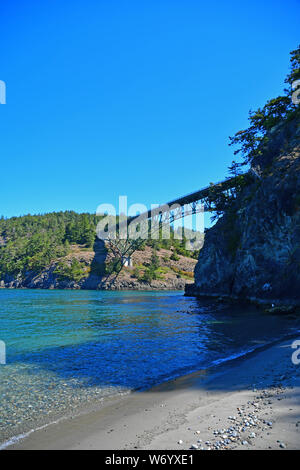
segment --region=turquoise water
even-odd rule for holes
[[[95,400],[100,401],[111,395],[144,388],[176,376],[203,368],[243,353],[255,347],[299,328],[296,320],[262,314],[255,310],[238,307],[229,307],[210,301],[202,301],[183,296],[182,292],[139,292],[16,290],[1,289],[0,294],[0,339],[6,342],[6,365],[0,365],[0,442],[9,437],[33,428],[40,423],[47,423],[61,416],[78,411]]]

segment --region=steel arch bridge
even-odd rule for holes
[[[172,200],[155,208],[138,215],[130,217],[127,217],[115,224],[115,228],[113,229],[101,232],[101,236],[97,235],[105,241],[117,236],[117,232],[127,239],[128,233],[127,228],[134,223],[137,225],[147,221],[157,227],[161,224],[169,224],[186,216],[192,215],[201,212],[207,211],[211,212],[215,210],[213,205],[215,197],[215,194],[227,193],[236,186],[237,177],[233,177],[221,182],[209,185],[199,190],[178,198]],[[145,232],[139,231],[140,237]],[[212,194],[212,189],[215,193]]]
[[[219,194],[230,194],[231,190],[237,186],[237,180],[238,176],[213,184],[211,184],[199,190],[177,198],[141,214],[131,217],[126,217],[122,220],[119,220],[117,224],[115,219],[113,228],[106,231],[97,232],[97,236],[108,243],[113,254],[116,258],[121,260],[121,268],[123,264],[124,257],[130,257],[141,245],[148,237],[150,232],[152,238],[157,239],[160,231],[164,226],[170,229],[170,225],[175,221],[185,217],[207,211],[212,212],[215,210],[214,205],[214,201]]]

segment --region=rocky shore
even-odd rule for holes
[[[143,251],[137,251],[132,255],[132,267],[123,267],[121,272],[117,276],[115,273],[109,274],[105,274],[105,265],[109,259],[109,255],[107,250],[97,248],[97,246],[89,251],[85,251],[79,246],[73,245],[71,253],[64,259],[65,263],[70,265],[74,259],[85,269],[85,275],[78,280],[66,279],[61,278],[56,272],[59,261],[54,261],[39,273],[31,272],[16,277],[7,275],[0,282],[0,288],[59,289],[118,290],[184,290],[185,286],[193,282],[194,276],[193,272],[197,261],[193,258],[180,255],[177,256],[176,260],[172,260],[172,250],[160,249],[157,253],[159,267],[157,270],[157,278],[148,282],[139,278],[139,273],[142,273],[146,266],[151,263],[151,258],[153,251],[150,247],[146,246]]]

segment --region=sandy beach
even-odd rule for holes
[[[143,392],[135,392],[126,397],[113,399],[100,409],[67,419],[32,433],[7,449],[179,449],[189,449],[193,448],[202,450],[223,449],[300,449],[300,365],[293,364],[291,358],[294,351],[291,347],[293,340],[287,340],[251,354],[245,358],[233,360],[230,364],[220,365],[209,371],[200,371],[163,384]]]

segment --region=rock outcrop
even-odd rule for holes
[[[299,122],[294,121],[284,126],[278,126],[271,131],[268,147],[253,162],[249,183],[238,196],[231,210],[226,212],[218,222],[206,232],[205,241],[195,268],[195,283],[186,287],[186,294],[191,295],[223,296],[239,299],[248,299],[271,303],[275,302],[300,304],[300,136]]]

